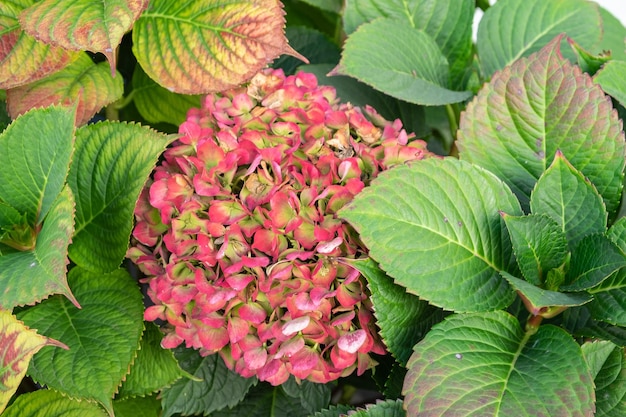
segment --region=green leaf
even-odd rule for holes
[[[9,310],[16,306],[36,303],[52,294],[62,294],[70,300],[74,305],[78,306],[78,302],[67,284],[66,273],[68,261],[67,257],[68,249],[73,231],[74,199],[69,187],[64,187],[50,210],[37,237],[35,249],[26,251],[16,251],[0,256],[0,281],[3,291],[0,301],[0,308]]]
[[[626,60],[626,47],[625,43],[626,35],[626,29],[620,20],[605,9],[600,6],[598,6],[602,20],[603,36],[598,48],[600,50],[604,50],[609,51],[613,59],[622,60]]]
[[[133,222],[133,211],[138,197],[160,154],[174,138],[139,125],[113,122],[103,122],[85,126],[77,130],[75,155],[67,180],[76,197],[76,231],[69,249],[69,256],[75,263],[88,270],[103,272],[113,271],[121,264],[126,252]]]
[[[599,320],[616,325],[626,326],[626,269],[621,269],[595,287],[588,291],[594,296],[594,301],[588,306],[594,319]],[[621,218],[608,230],[607,235],[609,239],[619,247],[622,252],[626,251],[626,218]]]
[[[602,233],[606,230],[607,220],[607,213],[602,198],[591,183],[557,150],[552,164],[542,175],[537,182],[531,196],[530,203],[531,211],[535,214],[547,215],[556,222],[565,234],[570,248],[574,247],[586,236],[596,233]]]
[[[592,298],[589,294],[570,294],[542,289],[521,279],[517,278],[502,270],[501,274],[522,297],[525,304],[529,312],[534,315],[540,315],[550,318],[562,311],[561,307],[567,307],[578,306],[591,302]]]
[[[377,325],[380,329],[380,335],[387,348],[402,365],[406,365],[415,344],[420,341],[432,326],[442,320],[445,315],[443,310],[434,307],[413,295],[406,292],[405,288],[395,284],[392,279],[383,272],[371,259],[349,261],[357,269],[366,277],[371,293],[371,298]]]
[[[143,305],[141,293],[135,282],[126,271],[120,269],[108,274],[91,273],[75,266],[68,275],[68,281],[81,305],[81,309],[74,308],[66,299],[56,296],[22,312],[18,313],[18,317],[31,327],[66,344],[70,349],[66,351],[41,351],[32,359],[28,373],[38,382],[72,397],[98,401],[111,413],[113,396],[126,374],[138,348],[143,326]]]
[[[621,326],[626,326],[626,269],[621,269],[600,283],[599,285],[588,290],[594,297],[593,302],[588,306],[594,319]]]
[[[433,39],[423,31],[414,28],[402,21],[390,18],[382,18],[360,26],[347,40],[344,46],[341,62],[332,73],[339,75],[349,75],[393,97],[413,103],[433,106],[461,102],[471,97],[472,93],[467,91],[453,91],[448,88],[448,80],[449,68],[447,60]]]
[[[350,406],[346,404],[339,404],[337,405],[333,405],[326,409],[315,413],[310,417],[342,417],[350,411],[354,410],[354,407]]]
[[[608,340],[619,346],[626,347],[626,328],[615,326],[605,322],[599,321],[594,319],[590,311],[589,305],[584,305],[579,307],[575,307],[565,310],[561,317],[563,318],[562,326],[574,336],[584,338],[590,338]]]
[[[587,236],[581,240],[572,252],[572,259],[570,264],[570,268],[566,275],[564,285],[560,286],[560,290],[567,291],[579,291],[588,289],[599,284],[619,269],[626,266],[626,256],[615,243],[605,236],[600,234],[596,234]]]
[[[567,241],[560,225],[546,215],[511,216],[503,213],[502,215],[510,235],[517,262],[526,281],[537,286],[542,285],[549,271],[562,265],[566,261],[568,254]]]
[[[433,416],[454,415],[460,417],[473,415],[534,417],[540,415],[593,416],[594,398],[592,378],[580,347],[563,329],[550,325],[540,326],[534,335],[530,332],[524,333],[516,319],[503,311],[484,313],[453,315],[434,327],[424,340],[417,345],[408,365],[409,371],[404,385],[405,405],[408,415]]]
[[[167,122],[176,125],[182,124],[186,119],[188,110],[195,107],[198,108],[201,104],[201,97],[196,95],[185,95],[173,93],[162,87],[146,75],[140,66],[136,66],[134,70],[132,79],[133,91],[133,99],[138,111],[145,120],[151,123]]]
[[[63,69],[41,80],[19,87],[8,90],[7,95],[7,103],[9,114],[14,118],[32,108],[49,106],[53,104],[76,105],[76,125],[84,125],[103,107],[122,97],[124,90],[123,80],[121,76],[112,77],[108,65],[104,62],[96,64],[87,54],[82,53],[77,60]]]
[[[231,409],[223,409],[210,415],[210,417],[264,417],[268,416],[279,417],[308,417],[317,410],[311,411],[306,409],[301,402],[299,397],[290,396],[281,386],[274,387],[266,383],[261,383],[249,389],[250,391],[243,401]]]
[[[300,0],[313,6],[321,9],[327,11],[334,13],[340,13],[342,6],[342,0]]]
[[[599,85],[608,94],[615,98],[621,105],[626,106],[626,62],[622,61],[612,60],[603,66],[603,68],[594,76],[594,82]]]
[[[529,206],[530,194],[536,182],[552,162],[559,149],[572,165],[591,181],[602,196],[609,212],[614,212],[619,205],[622,187],[624,163],[624,137],[617,114],[601,89],[592,83],[591,78],[560,56],[558,37],[535,55],[521,59],[497,73],[468,106],[461,118],[457,144],[459,149],[460,158],[484,167],[506,182],[520,200],[526,210]]]
[[[173,3],[169,0],[152,0],[133,28],[133,51],[138,61],[148,76],[170,91],[185,94],[198,94],[219,91],[234,87],[246,81],[280,54],[286,53],[304,59],[289,47],[283,29],[285,23],[281,3],[274,0],[231,1],[227,0],[210,0],[204,1],[186,0]]]
[[[581,347],[584,356],[589,366],[591,377],[596,378],[600,372],[602,367],[611,353],[612,353],[617,346],[609,341],[602,341],[599,340],[595,341],[584,343]]]
[[[624,348],[616,346],[609,342],[604,342],[613,348],[608,356],[602,355],[603,361],[598,361],[602,366],[594,380],[596,391],[596,412],[595,416],[613,416],[617,417],[626,415],[626,358]],[[589,355],[587,359],[589,362]]]
[[[587,73],[592,76],[605,64],[611,60],[610,54],[605,51],[603,51],[598,54],[592,54],[583,48],[571,38],[566,38],[570,46],[575,51],[578,66],[580,67],[582,71]]]
[[[289,44],[308,59],[310,64],[330,64],[335,65],[339,62],[340,56],[340,49],[333,43],[322,33],[314,29],[300,26],[288,27],[286,30],[286,35],[289,40]],[[300,60],[292,56],[282,55],[272,63],[272,68],[282,68],[287,75],[296,73],[298,67],[303,64]]]
[[[17,397],[15,401],[2,415],[4,417],[103,417],[107,415],[97,404],[84,401],[78,401],[67,397],[56,391],[44,389],[24,394]]]
[[[331,386],[327,384],[316,383],[305,380],[297,381],[291,377],[285,383],[281,384],[281,387],[286,394],[291,397],[299,400],[302,408],[310,414],[324,408],[329,406],[331,398]]]
[[[19,117],[0,134],[0,200],[26,215],[32,225],[41,223],[63,187],[68,171],[72,154],[74,138],[74,110],[66,107],[51,107],[43,109],[35,109]]]
[[[452,85],[460,85],[459,80],[468,64],[472,54],[472,26],[475,7],[474,1],[466,0],[348,0],[346,4],[343,20],[346,33],[351,34],[362,24],[383,17],[398,19],[414,28],[422,30],[432,38],[437,44],[450,65]]]
[[[426,133],[426,127],[424,111],[424,107],[396,99],[376,90],[369,86],[360,82],[353,78],[345,76],[326,76],[332,69],[332,65],[317,64],[319,65],[303,65],[298,69],[315,74],[320,85],[330,85],[336,89],[337,95],[343,103],[349,102],[356,106],[365,107],[367,104],[371,106],[384,117],[389,120],[394,120],[399,117],[407,132],[414,132],[417,137],[423,137]]]
[[[146,397],[128,398],[121,400],[114,400],[113,406],[116,417],[160,417],[161,413],[161,402],[155,396]]]
[[[163,336],[158,327],[153,323],[145,323],[146,328],[142,336],[140,347],[137,352],[137,356],[130,368],[130,372],[122,383],[118,393],[118,398],[125,398],[131,396],[143,396],[148,395],[170,385],[183,376],[183,371],[179,368],[178,363],[174,357],[171,350],[163,349],[160,345]]]
[[[559,34],[564,33],[588,50],[595,51],[602,35],[601,18],[596,4],[582,0],[500,0],[486,11],[479,24],[477,35],[477,47],[484,76],[488,78],[496,71],[502,69],[522,57],[527,56],[543,47]]]
[[[46,43],[60,46],[69,50],[84,50],[103,53],[107,58],[110,64],[111,70],[114,74],[116,64],[116,55],[115,51],[120,43],[124,34],[132,28],[133,24],[147,5],[148,0],[108,0],[104,2],[95,2],[91,0],[41,0],[22,12],[19,17],[20,23],[25,32]]]
[[[243,400],[251,386],[258,381],[254,378],[244,378],[227,368],[220,356],[216,354],[203,357],[195,350],[178,348],[174,352],[181,367],[187,372],[201,380],[181,379],[162,391],[162,397],[163,417],[168,417],[178,413],[185,415],[200,414],[207,415],[215,411],[234,406]],[[222,388],[228,386],[228,391]]]
[[[25,374],[32,356],[47,345],[55,345],[59,347],[65,347],[62,344],[39,334],[34,330],[27,328],[23,323],[19,321],[8,311],[0,310],[0,414],[4,410],[9,401],[18,388]]]
[[[0,89],[10,89],[45,77],[63,68],[78,57],[78,53],[42,43],[23,31],[17,19],[21,11],[35,3],[35,0],[13,0],[0,2]]]
[[[499,274],[500,270],[515,271],[516,266],[506,228],[498,212],[502,211],[515,215],[522,215],[519,203],[506,185],[490,173],[476,166],[451,158],[440,160],[435,158],[418,161],[383,172],[339,214],[356,228],[374,260],[400,285],[434,305],[457,311],[480,311],[504,308],[513,301],[514,293],[506,281]]]
[[[374,404],[367,405],[365,410],[358,410],[354,413],[350,415],[353,417],[405,417],[406,413],[403,408],[403,401],[398,399],[394,400],[390,399],[385,401],[378,401]]]

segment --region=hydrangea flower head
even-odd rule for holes
[[[430,156],[423,141],[416,140],[402,129],[401,121],[387,122],[372,107],[361,108],[339,102],[333,87],[319,86],[314,75],[301,72],[294,76],[285,76],[281,70],[266,70],[256,75],[246,86],[206,97],[201,109],[192,109],[179,129],[181,137],[170,147],[141,195],[135,211],[137,221],[128,255],[145,274],[153,304],[145,310],[145,319],[165,321],[163,347],[172,348],[181,344],[198,350],[204,355],[219,353],[228,366],[246,378],[254,376],[278,386],[290,376],[324,383],[356,371],[360,374],[376,363],[369,354],[386,352],[377,332],[365,280],[345,259],[368,256],[355,231],[336,214],[380,172],[397,164]]]

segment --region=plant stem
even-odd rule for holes
[[[452,139],[452,143],[450,147],[450,156],[458,157],[458,150],[456,147],[456,136],[459,126],[458,122],[459,114],[457,106],[453,104],[446,104],[445,108],[448,119],[450,131]]]

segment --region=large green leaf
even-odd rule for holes
[[[4,417],[104,417],[106,414],[103,409],[96,404],[84,401],[78,401],[67,397],[56,391],[44,389],[24,394],[17,397],[15,401],[2,415]]]
[[[7,311],[0,309],[0,415],[5,408],[7,404],[17,389],[26,372],[29,363],[33,355],[46,345],[55,345],[59,347],[64,346],[60,343],[39,334],[34,330],[28,328]]]
[[[283,32],[284,18],[281,3],[274,0],[212,0],[202,1],[188,0],[173,2],[169,0],[153,0],[137,22],[133,31],[133,51],[144,71],[159,84],[171,91],[186,94],[197,94],[219,91],[236,86],[246,81],[277,56],[284,53],[299,56],[288,44]]]
[[[119,390],[117,398],[125,398],[131,396],[145,396],[162,389],[182,377],[184,372],[181,370],[171,350],[163,349],[160,345],[163,335],[154,323],[146,323],[146,329],[143,334],[137,356],[130,368],[130,371],[123,382]]]
[[[70,50],[86,50],[103,53],[109,61],[113,73],[115,68],[116,55],[115,51],[120,43],[124,34],[132,28],[133,24],[147,5],[148,0],[111,0],[103,1],[81,0],[42,0],[35,3],[20,14],[20,23],[25,32],[46,43],[60,46]]]
[[[143,305],[141,293],[135,282],[126,271],[120,269],[108,274],[91,273],[75,266],[68,275],[68,281],[83,308],[77,309],[64,298],[56,296],[17,314],[19,318],[31,327],[66,344],[70,349],[66,351],[43,350],[34,356],[29,368],[29,374],[37,381],[72,397],[99,401],[111,414],[113,396],[128,370],[138,348],[143,326]]]
[[[141,190],[154,167],[159,155],[174,138],[139,125],[113,122],[103,122],[82,127],[77,131],[75,156],[67,180],[76,197],[76,231],[69,249],[69,256],[75,263],[88,270],[106,272],[114,271],[123,260],[127,247],[132,227],[134,207]]]
[[[502,215],[510,235],[513,248],[520,270],[527,281],[537,286],[541,286],[550,270],[559,267],[564,263],[568,256],[567,241],[565,235],[558,224],[548,216],[542,215],[512,216],[503,213]]]
[[[604,65],[604,67],[594,76],[594,82],[600,85],[605,92],[615,98],[622,106],[626,106],[626,61],[621,61],[613,60]]]
[[[486,11],[479,24],[477,36],[477,46],[484,77],[489,78],[496,71],[502,69],[516,60],[539,50],[559,34],[565,33],[586,49],[594,52],[602,36],[601,18],[597,6],[584,0],[500,0]]]
[[[196,95],[187,95],[177,94],[167,90],[159,85],[153,80],[147,76],[140,66],[136,66],[132,78],[134,104],[141,115],[145,120],[151,123],[167,122],[176,125],[182,124],[186,119],[188,109],[201,106],[201,97]]]
[[[28,220],[32,225],[41,223],[64,185],[68,171],[73,150],[74,134],[74,110],[66,107],[50,107],[43,109],[35,109],[19,117],[0,134],[0,200],[26,215]]]
[[[327,409],[317,412],[310,417],[342,417],[350,411],[354,410],[354,407],[344,404],[340,404],[331,406]]]
[[[507,282],[499,274],[500,270],[515,271],[516,267],[508,235],[499,211],[517,215],[522,214],[518,201],[505,184],[490,173],[480,168],[454,158],[440,159],[432,158],[397,167],[382,173],[339,214],[354,225],[368,248],[373,259],[400,285],[434,305],[457,311],[482,311],[507,307],[515,296]]]
[[[442,320],[445,314],[442,310],[433,306],[411,294],[407,293],[405,288],[394,283],[370,258],[363,260],[355,260],[350,263],[366,277],[369,286],[377,325],[380,329],[380,335],[387,348],[402,365],[406,365],[415,344],[420,341],[432,326]]]
[[[23,32],[18,20],[19,15],[21,11],[35,3],[35,0],[13,0],[0,2],[0,89],[8,89],[38,80],[64,67],[70,63],[79,55],[75,52],[69,51],[62,48],[48,45],[38,41],[33,37]]]
[[[62,70],[41,80],[19,87],[8,90],[7,95],[7,103],[9,114],[14,118],[32,108],[49,106],[53,104],[76,105],[76,124],[81,125],[86,123],[104,106],[120,98],[123,94],[124,88],[123,81],[121,76],[112,77],[108,65],[104,62],[96,64],[86,53],[79,55],[78,59]]]
[[[561,56],[559,49],[559,37],[537,53],[517,61],[496,74],[468,106],[461,118],[458,143],[460,158],[480,165],[494,173],[508,184],[521,201],[524,208],[528,208],[531,191],[539,178],[552,162],[559,149],[570,163],[593,183],[605,202],[609,212],[615,211],[620,201],[624,164],[624,136],[617,114],[601,89],[593,83],[590,77]]]
[[[472,25],[475,8],[474,0],[347,0],[345,10],[343,14],[344,29],[349,35],[353,32],[362,24],[383,17],[393,18],[401,20],[412,27],[422,30],[433,38],[446,58],[450,66],[451,77],[453,81],[452,85],[458,85],[458,78],[465,69],[472,54]]]
[[[579,243],[572,252],[572,258],[569,269],[566,275],[564,284],[559,289],[566,291],[578,291],[585,290],[598,285],[616,271],[626,266],[626,256],[618,246],[607,237],[601,234],[595,234],[584,237]]]
[[[562,315],[562,326],[573,335],[577,337],[593,339],[608,340],[619,346],[626,347],[626,328],[609,324],[603,321],[595,320],[590,310],[589,305],[582,305],[584,306],[570,308],[564,311]]]
[[[531,194],[530,203],[531,211],[535,214],[546,215],[557,223],[566,237],[570,248],[574,248],[585,236],[596,233],[602,233],[606,230],[607,220],[607,213],[602,198],[591,183],[575,168],[565,158],[561,152],[557,151],[552,164],[544,172],[537,182]]]
[[[213,412],[237,405],[246,395],[251,387],[258,381],[254,378],[243,378],[227,368],[220,356],[216,354],[203,357],[194,349],[175,349],[175,355],[181,367],[199,380],[185,379],[179,380],[169,387],[163,390],[162,397],[163,417],[169,417],[177,413],[185,415],[201,414],[207,415]],[[224,387],[229,387],[225,391]]]
[[[593,380],[579,345],[563,329],[550,325],[540,326],[535,334],[524,332],[514,317],[502,311],[453,315],[432,329],[423,341],[417,345],[408,365],[409,371],[404,385],[405,405],[408,415],[425,417],[451,415],[457,417],[481,415],[499,417],[534,417],[540,415],[592,416],[594,409]]]
[[[433,39],[423,31],[412,27],[404,21],[391,18],[381,18],[361,26],[346,41],[340,63],[332,73],[351,76],[391,96],[413,103],[427,105],[440,105],[464,101],[473,95],[467,91],[453,91],[448,88],[449,65],[445,57]]]
[[[67,257],[68,249],[73,231],[74,199],[69,187],[65,187],[58,196],[51,208],[36,239],[36,245],[34,249],[25,251],[16,251],[0,256],[0,284],[3,292],[0,298],[0,308],[9,310],[16,306],[33,304],[42,300],[52,294],[62,294],[78,307],[78,303],[67,283],[66,274],[68,261]]]

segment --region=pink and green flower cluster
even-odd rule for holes
[[[392,166],[430,155],[423,141],[415,140],[403,130],[400,121],[388,122],[368,106],[363,109],[338,102],[334,88],[318,85],[315,75],[304,73],[286,77],[280,70],[266,70],[254,77],[247,86],[207,96],[201,109],[193,109],[180,127],[181,138],[168,150],[138,202],[135,213],[137,221],[128,255],[145,274],[153,304],[144,311],[146,320],[165,320],[163,346],[171,349],[183,343],[207,355],[218,352],[229,367],[245,377],[255,376],[278,386],[291,375],[317,382],[327,382],[356,371],[360,374],[375,364],[369,353],[386,353],[377,333],[364,278],[344,260],[368,255],[354,230],[336,214],[380,172]]]

